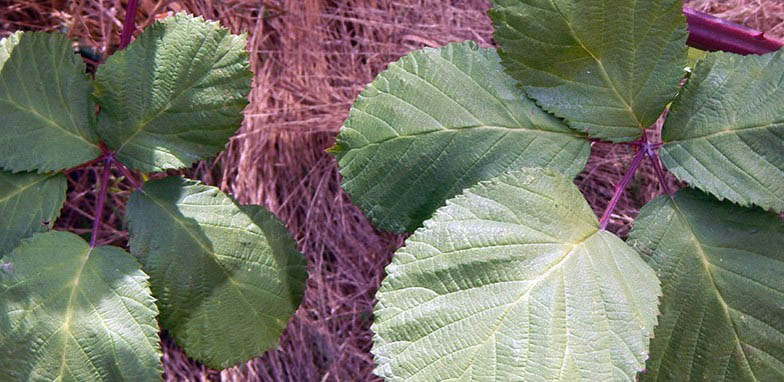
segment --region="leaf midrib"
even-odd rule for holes
[[[0,199],[0,204],[10,199],[34,186],[39,183],[45,182],[53,177],[53,174],[48,176],[34,180],[34,181],[23,186],[17,188],[9,194],[1,198]]]
[[[238,285],[230,273],[219,260],[214,252],[208,248],[208,246],[200,240],[189,226],[175,215],[167,206],[160,203],[154,198],[145,194],[151,201],[157,205],[164,211],[185,230],[186,233],[204,250],[207,255],[211,257],[213,261],[222,272],[226,275],[227,279],[232,285],[237,292],[237,294],[250,309],[259,320],[259,321],[264,322],[261,316],[262,313],[257,310],[255,305],[251,304],[246,297],[242,289]]]
[[[407,138],[439,133],[453,133],[457,134],[475,129],[504,130],[509,133],[544,134],[585,139],[586,137],[578,132],[559,132],[548,130],[514,126],[515,127],[490,125],[470,125],[472,126],[450,127],[444,127],[440,129],[424,131],[410,134],[393,136],[380,140],[367,143],[363,145],[350,147],[348,150],[358,150],[380,145],[390,141]],[[349,128],[355,131],[357,129]]]
[[[5,99],[0,99],[0,102],[4,102],[22,111],[30,114],[49,125],[63,131],[67,134],[87,143],[89,145],[99,149],[95,143],[89,141],[81,135],[75,133],[60,125],[51,119],[39,113],[34,109],[29,109],[19,104],[8,98],[3,98]]]
[[[708,259],[703,247],[696,235],[695,231],[692,226],[686,215],[674,199],[672,199],[672,204],[688,228],[690,237],[689,241],[693,243],[698,257],[705,273],[712,286],[718,301],[727,320],[731,324],[733,336],[737,350],[741,353],[747,370],[751,375],[755,381],[759,381],[750,365],[751,364],[743,348],[735,322],[732,318],[729,311],[729,306],[724,299],[713,276],[712,272],[710,268],[712,264]]]
[[[574,30],[571,24],[560,9],[553,0],[549,0],[552,6],[564,21],[568,28],[571,35],[584,51],[590,55],[592,59],[596,62],[604,79],[608,83],[608,88],[612,90],[615,95],[624,105],[637,124],[637,128],[642,128],[642,124],[631,106],[624,97],[622,97],[615,84],[610,78],[608,73],[602,62],[592,51],[587,48]]]
[[[498,316],[496,325],[492,329],[490,334],[482,341],[478,344],[474,345],[477,349],[472,355],[472,357],[465,369],[464,372],[472,367],[475,361],[479,350],[490,338],[494,337],[499,329],[503,324],[505,318],[512,310],[516,306],[531,293],[540,282],[544,280],[553,272],[560,267],[564,262],[570,258],[570,254],[572,254],[578,246],[584,245],[585,241],[597,234],[600,230],[596,230],[583,238],[571,244],[571,248],[565,250],[563,255],[557,260],[539,276],[532,280],[529,288],[513,301],[509,303],[507,308]],[[430,365],[425,365],[409,377],[413,377],[423,371]],[[423,339],[433,333],[433,331],[427,335],[420,338],[419,340]],[[410,346],[418,341],[414,341],[406,347]],[[405,349],[400,352],[405,351]]]
[[[84,257],[74,278],[72,284],[63,318],[63,323],[61,327],[66,335],[71,335],[70,330],[70,325],[74,312],[73,306],[79,285],[80,280],[86,265],[94,248],[89,247],[84,255]],[[67,337],[64,341],[60,369],[58,373],[58,377],[63,377],[66,366],[66,358],[68,345],[68,341]]]

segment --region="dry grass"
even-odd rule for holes
[[[284,334],[279,348],[243,365],[219,372],[208,370],[184,356],[171,340],[164,338],[164,365],[167,380],[280,381],[372,381],[371,334],[369,330],[374,294],[393,251],[402,244],[403,236],[376,232],[341,190],[334,160],[323,151],[330,146],[356,95],[387,63],[416,48],[472,39],[490,46],[492,29],[486,16],[487,0],[226,0],[189,0],[156,2],[144,0],[137,20],[143,27],[160,12],[185,10],[219,21],[236,32],[248,32],[255,82],[243,126],[220,157],[186,172],[235,195],[241,202],[265,205],[280,217],[297,239],[308,260],[309,280],[304,302]],[[104,58],[117,45],[124,1],[92,0],[58,1],[21,0],[0,7],[0,33],[21,29],[64,30]],[[627,146],[594,144],[591,160],[577,182],[596,211],[601,213],[633,154]],[[784,5],[777,2],[692,0],[689,5],[783,36]],[[73,171],[69,178],[69,200],[57,227],[78,230],[87,229],[94,213],[92,204],[95,167]],[[611,221],[610,229],[625,236],[640,206],[660,191],[646,162],[622,200]],[[106,226],[100,243],[125,243],[121,205],[129,190],[121,178],[114,178],[117,184],[111,205],[117,209],[105,213]]]

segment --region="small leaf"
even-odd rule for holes
[[[373,352],[378,366],[375,372],[389,380],[412,381],[478,380],[487,381],[633,381],[646,360],[649,340],[656,322],[657,302],[660,290],[656,276],[639,255],[616,236],[599,228],[596,216],[569,178],[549,170],[526,169],[506,174],[468,189],[464,194],[452,199],[406,241],[406,245],[395,253],[377,297]]]
[[[69,168],[93,159],[101,154],[92,120],[94,104],[90,101],[91,81],[85,73],[85,66],[80,57],[74,53],[69,39],[62,33],[25,32],[12,35],[0,44],[0,153],[0,167],[10,171],[32,171],[45,172]]]
[[[65,176],[61,174],[45,174],[0,172],[0,226],[0,257],[9,252],[24,238],[28,237],[34,233],[51,229],[55,220],[59,216],[61,208],[65,200],[67,182]]]
[[[640,376],[642,381],[710,381],[715,382],[784,381],[784,238],[784,220],[763,210],[742,208],[728,202],[721,202],[696,190],[683,189],[673,197],[659,196],[642,209],[629,238],[629,243],[647,256],[649,263],[660,277],[664,295],[661,300],[659,323],[655,330],[646,372]]]
[[[337,138],[337,145],[330,151],[336,155],[343,178],[342,185],[352,199],[379,228],[390,231],[413,231],[447,200],[467,187],[511,169],[534,166],[548,166],[575,177],[583,168],[591,150],[585,135],[576,133],[558,120],[544,112],[515,87],[514,80],[504,74],[495,50],[479,48],[473,41],[433,49],[428,48],[413,52],[392,64],[360,94]]]
[[[220,152],[242,122],[242,111],[248,102],[245,97],[250,89],[252,74],[249,70],[248,55],[244,49],[246,42],[245,36],[232,35],[216,23],[180,13],[150,26],[124,50],[109,57],[106,63],[100,66],[97,73],[95,95],[102,108],[99,118],[99,133],[109,147],[115,150],[120,161],[132,168],[148,172],[182,168]]]
[[[147,278],[131,255],[119,248],[107,246],[91,249],[83,239],[71,233],[54,231],[38,234],[24,241],[0,264],[0,381],[159,381],[162,373],[158,328],[155,318],[157,311],[148,285]]]
[[[250,359],[277,345],[279,336],[301,301],[306,276],[303,256],[297,252],[294,242],[282,224],[269,212],[258,206],[241,206],[216,188],[175,177],[145,183],[143,191],[134,191],[128,205],[131,251],[142,262],[145,270],[152,278],[152,291],[158,302],[162,325],[185,350],[187,354],[213,368],[225,368]]]
[[[494,0],[490,15],[495,29],[494,38],[499,44],[502,61],[507,70],[544,109],[566,119],[571,127],[588,132],[592,137],[614,141],[630,141],[640,137],[643,129],[652,125],[675,95],[686,64],[687,51],[686,44],[687,31],[681,0],[654,0],[646,1],[624,0]]]
[[[784,113],[784,49],[771,54],[742,56],[721,52],[710,53],[697,66],[669,113],[662,130],[662,161],[676,177],[718,197],[746,206],[751,204],[784,212]]]

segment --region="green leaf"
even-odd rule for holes
[[[91,249],[83,239],[71,233],[53,231],[36,235],[23,241],[0,265],[0,380],[9,382],[24,381],[160,381],[162,372],[158,328],[155,318],[157,311],[148,285],[147,278],[131,255],[119,248],[107,246]]]
[[[661,300],[659,323],[655,330],[646,372],[641,377],[642,381],[709,381],[713,382],[784,381],[784,238],[784,220],[763,210],[742,208],[725,201],[721,202],[696,190],[684,189],[673,197],[659,196],[642,209],[629,238],[630,244],[646,255],[650,264],[660,277],[664,294]]]
[[[61,208],[65,200],[67,182],[65,176],[61,174],[45,174],[0,172],[0,218],[0,257],[9,252],[18,245],[21,240],[35,233],[51,229],[55,220],[59,216]]]
[[[676,177],[718,197],[746,206],[751,204],[784,212],[784,124],[784,49],[771,54],[742,56],[722,52],[710,53],[699,63],[670,111],[663,127],[661,156],[664,164]]]
[[[14,48],[18,44],[20,36],[24,33],[22,31],[18,31],[13,33],[7,37],[0,40],[0,71],[10,56]]]
[[[495,29],[494,38],[499,44],[502,61],[507,70],[544,109],[566,119],[571,127],[587,132],[593,137],[617,142],[634,140],[640,137],[643,129],[653,124],[676,93],[687,59],[685,18],[682,14],[682,0],[494,0],[490,15]]]
[[[142,261],[145,271],[152,276],[152,291],[158,302],[161,324],[185,350],[187,354],[213,368],[225,368],[250,359],[277,345],[279,336],[301,301],[306,276],[303,256],[297,252],[294,242],[282,224],[269,212],[258,206],[241,206],[217,189],[177,177],[171,177],[146,183],[142,191],[134,191],[128,205],[131,251]]]
[[[695,48],[689,47],[687,57],[687,67],[694,69],[695,65],[705,58],[708,52]]]
[[[596,216],[569,178],[549,170],[526,169],[506,174],[468,189],[464,194],[452,199],[406,241],[406,246],[397,251],[386,270],[388,274],[377,294],[374,346],[378,374],[394,381],[443,381],[447,380],[496,381],[632,381],[645,362],[649,342],[656,320],[659,283],[654,273],[637,253],[614,235],[598,228]]]
[[[359,96],[337,138],[337,144],[331,151],[336,154],[343,179],[342,185],[352,199],[379,228],[390,231],[413,231],[447,200],[467,187],[511,169],[535,166],[548,166],[574,177],[583,169],[591,148],[585,136],[574,132],[557,119],[544,112],[515,87],[514,80],[504,74],[495,50],[479,48],[474,42],[447,45],[439,49],[424,49],[410,53],[381,73]]]
[[[200,18],[180,13],[150,26],[124,50],[110,56],[106,63],[100,66],[97,73],[95,95],[101,107],[98,131],[109,147],[115,150],[119,160],[132,168],[148,172],[187,167],[195,162],[220,152],[239,126],[243,118],[241,112],[246,105],[252,77],[249,67],[245,36],[232,35],[215,22],[207,22]]]
[[[98,157],[101,153],[92,120],[94,106],[89,96],[92,88],[91,81],[85,73],[85,66],[80,57],[74,53],[70,40],[61,33],[25,32],[12,35],[0,44],[0,153],[0,167],[12,171],[32,171],[45,172],[72,167]]]

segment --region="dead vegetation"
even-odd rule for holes
[[[220,22],[235,32],[248,32],[255,82],[243,127],[230,142],[226,151],[213,161],[204,162],[186,172],[235,195],[241,202],[265,205],[285,222],[308,259],[309,281],[304,303],[287,329],[279,348],[243,365],[219,372],[208,370],[187,358],[169,339],[164,339],[164,369],[168,381],[373,381],[370,326],[374,294],[393,251],[402,244],[403,236],[376,232],[340,189],[335,161],[323,150],[330,146],[356,95],[387,63],[416,48],[469,39],[491,46],[491,26],[485,14],[488,0],[194,0],[160,1],[142,0],[137,21],[142,28],[164,12],[185,10]],[[32,0],[5,1],[0,6],[0,32],[3,36],[15,30],[63,30],[79,41],[81,47],[99,59],[112,51],[119,41],[124,1],[96,0]],[[633,153],[627,146],[595,143],[589,164],[577,181],[594,209],[601,214]],[[784,37],[784,4],[777,1],[743,0],[691,0],[688,5]],[[72,171],[69,177],[69,200],[57,225],[58,229],[87,230],[94,214],[93,189],[97,169],[89,167]],[[648,163],[636,177],[612,218],[610,229],[625,236],[640,206],[660,192]],[[130,188],[121,178],[115,178],[114,195],[107,210],[101,243],[125,244],[122,205]]]

